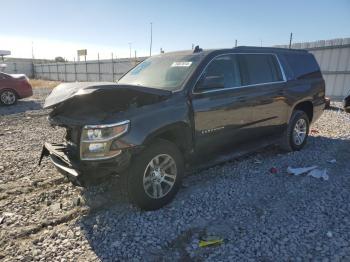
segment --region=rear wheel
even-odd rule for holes
[[[291,118],[287,127],[282,136],[281,147],[283,150],[288,151],[292,151],[301,150],[305,145],[306,144],[309,132],[309,119],[305,112],[300,110],[295,110],[292,114]]]
[[[170,202],[176,194],[179,188],[184,170],[184,165],[182,156],[177,147],[173,144],[165,140],[157,140],[137,156],[133,161],[129,170],[127,180],[128,195],[131,201],[140,208],[146,210],[155,210],[160,208]]]
[[[1,104],[9,106],[15,104],[17,101],[17,97],[16,93],[12,90],[5,90],[0,93],[0,100]]]

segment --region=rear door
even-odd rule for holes
[[[229,146],[236,141],[244,141],[247,134],[244,130],[249,124],[251,120],[251,114],[249,96],[249,91],[241,87],[241,79],[237,57],[233,54],[226,54],[224,55],[219,55],[208,64],[201,77],[199,82],[206,78],[224,77],[223,86],[213,86],[209,89],[202,90],[198,90],[198,85],[195,87],[192,98],[192,104],[193,108],[195,129],[196,151],[200,153],[204,153],[216,151],[225,147]]]
[[[251,110],[251,123],[250,127],[252,139],[281,132],[283,127],[286,122],[288,111],[288,106],[286,102],[285,91],[285,86],[286,84],[283,72],[276,55],[272,54],[260,54],[240,54],[237,56],[239,61],[242,80],[242,85],[250,90]]]

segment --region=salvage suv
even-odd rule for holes
[[[45,101],[45,108],[53,108],[48,119],[53,126],[60,126],[66,129],[65,143],[59,144],[45,143],[40,160],[45,156],[50,156],[54,165],[75,184],[82,186],[99,178],[119,174],[126,179],[126,188],[132,202],[141,208],[147,210],[157,209],[170,202],[178,191],[183,175],[195,167],[207,166],[227,160],[233,156],[235,151],[246,152],[258,147],[277,143],[286,151],[301,150],[306,143],[310,124],[319,118],[325,106],[325,83],[317,63],[313,55],[304,50],[251,47],[237,47],[232,49],[212,50],[203,50],[197,47],[193,51],[173,52],[150,57],[129,71],[116,83],[64,83],[55,88]]]

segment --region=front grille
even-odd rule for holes
[[[79,128],[66,128],[66,134],[65,138],[67,143],[67,147],[72,154],[78,158],[79,158],[80,153],[80,143],[81,129]]]
[[[78,146],[80,141],[80,137],[81,133],[80,128],[67,128],[66,131],[66,137],[65,137],[67,142],[69,142]]]

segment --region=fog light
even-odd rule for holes
[[[105,151],[106,145],[108,144],[104,143],[90,143],[88,147],[90,152],[95,153],[97,153]]]

